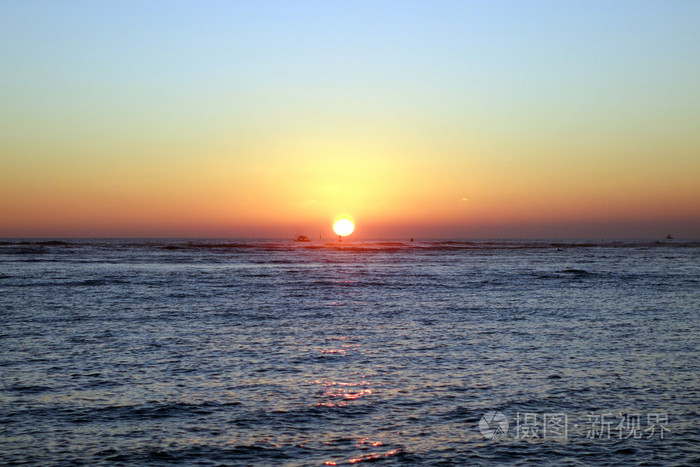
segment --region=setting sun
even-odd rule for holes
[[[333,228],[336,234],[340,236],[346,236],[352,233],[354,229],[354,224],[348,219],[344,218],[339,220],[335,223]]]
[[[462,465],[474,459],[522,463],[638,464],[653,458],[660,464],[700,464],[700,344],[700,51],[700,0],[586,1],[537,0],[351,1],[177,1],[0,0],[0,301],[2,368],[10,368],[8,384],[0,384],[0,466],[35,463],[39,465],[166,459],[174,464],[269,464],[278,459],[325,466],[369,462]]]

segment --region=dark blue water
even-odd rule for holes
[[[0,463],[104,465],[122,464],[259,465],[338,465],[368,462],[431,465],[478,464],[686,464],[700,460],[700,242],[600,242],[542,241],[293,243],[285,241],[79,240],[49,242],[9,240],[0,245]],[[509,422],[496,437],[479,427],[486,413],[498,412]]]

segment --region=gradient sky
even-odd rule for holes
[[[700,238],[700,2],[694,1],[430,1],[207,2],[201,1],[47,1],[7,0],[0,3],[0,236],[290,237],[300,227],[309,235],[332,236],[331,221],[344,212],[356,219],[356,237],[660,237],[669,232],[678,237]]]

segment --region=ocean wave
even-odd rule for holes
[[[215,252],[252,251],[310,251],[321,250],[347,252],[396,252],[413,251],[488,250],[550,249],[557,251],[564,251],[574,249],[612,249],[645,248],[684,249],[700,248],[700,242],[692,240],[655,241],[647,240],[617,240],[611,241],[574,240],[417,240],[412,242],[393,240],[346,240],[342,242],[323,240],[313,240],[307,243],[300,243],[289,240],[254,240],[246,239],[233,241],[204,239],[180,240],[176,239],[162,240],[115,239],[85,240],[78,239],[64,240],[52,240],[8,240],[0,241],[0,254],[32,255],[59,252],[78,254],[81,248],[96,248],[104,251],[130,249],[160,250],[166,252],[208,251]]]

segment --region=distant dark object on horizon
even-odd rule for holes
[[[294,242],[310,242],[310,240],[307,236],[303,235],[298,235],[294,240]]]
[[[673,238],[670,233],[666,236],[666,239],[673,239]]]

